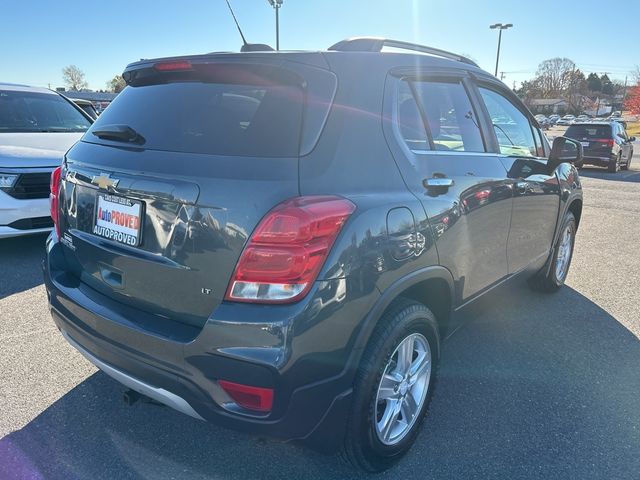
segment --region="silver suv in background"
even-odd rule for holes
[[[49,231],[53,225],[50,215],[49,202],[49,184],[52,170],[61,164],[64,153],[79,139],[92,123],[91,119],[74,104],[60,95],[47,89],[0,83],[0,238]]]

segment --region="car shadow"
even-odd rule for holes
[[[640,183],[640,171],[636,169],[636,166],[632,164],[630,170],[622,170],[616,173],[610,173],[604,168],[584,167],[579,171],[579,175],[582,177],[592,178],[604,180],[636,183]]]
[[[45,253],[45,241],[48,234],[39,234],[21,237],[14,237],[0,240],[0,299],[16,293],[30,289],[43,283],[43,277],[40,265]]]
[[[377,478],[516,478],[520,479],[613,478],[636,478],[640,468],[640,341],[610,314],[568,286],[555,295],[531,294],[522,283],[496,290],[462,314],[468,322],[445,342],[439,376],[428,416],[412,451],[395,467]],[[138,403],[128,408],[120,399],[125,388],[98,372],[59,399],[28,424],[0,440],[0,478],[86,479],[140,479],[353,478],[361,476],[332,456],[323,455],[297,445],[267,441],[201,422],[163,407]]]

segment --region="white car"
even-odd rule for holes
[[[70,101],[50,90],[19,85],[0,83],[0,238],[50,231],[52,224],[49,207],[49,183],[52,170],[61,164],[63,156],[91,125],[89,117]]]

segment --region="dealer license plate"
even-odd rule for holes
[[[136,247],[140,244],[141,238],[142,208],[142,203],[125,197],[103,194],[98,194],[97,199],[95,222],[93,228],[93,234],[127,245]]]

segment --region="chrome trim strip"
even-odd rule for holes
[[[189,404],[186,400],[164,389],[149,385],[114,368],[103,362],[95,357],[83,348],[69,336],[63,329],[61,332],[65,339],[95,366],[114,379],[124,385],[142,394],[176,410],[183,413],[200,420],[204,420]]]

